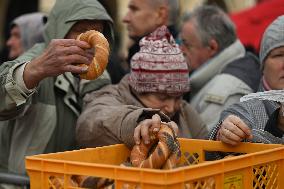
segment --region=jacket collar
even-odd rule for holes
[[[222,72],[223,69],[231,62],[237,59],[245,56],[245,49],[244,47],[239,40],[236,40],[235,42],[225,49],[216,55],[216,56],[209,60],[205,63],[191,75],[190,79],[191,83],[191,90],[194,92],[198,91],[210,80],[216,75]]]
[[[62,74],[57,77],[56,78],[55,83],[55,87],[56,87],[65,92],[64,101],[65,104],[77,115],[79,115],[80,111],[77,106],[76,108],[74,105],[74,104],[78,104],[78,99],[77,99],[79,92],[78,86],[79,84],[79,79],[77,82],[76,79],[71,73],[64,73],[66,74]]]

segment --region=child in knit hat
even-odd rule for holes
[[[138,93],[151,93],[149,92],[181,95],[184,93],[189,91],[189,73],[187,64],[184,57],[179,48],[170,34],[166,26],[163,26],[148,36],[144,37],[139,43],[140,47],[140,51],[133,56],[131,60],[131,73],[129,77],[129,83],[134,90]]]
[[[284,124],[283,113],[280,109],[280,104],[275,101],[252,99],[252,100],[241,102],[230,107],[222,112],[220,124],[218,124],[210,134],[210,139],[220,140],[229,144],[235,145],[244,140],[250,140],[254,142],[271,143],[284,143]],[[259,92],[284,89],[284,15],[274,20],[267,28],[262,38],[259,58],[262,65],[263,73],[262,81],[260,85]]]
[[[81,146],[86,147],[92,147],[101,146],[119,143],[124,143],[130,147],[134,145],[134,142],[140,143],[140,135],[146,145],[149,141],[148,130],[154,127],[159,127],[161,120],[168,122],[171,121],[172,126],[179,130],[178,134],[180,137],[205,139],[208,131],[197,113],[189,104],[182,100],[183,94],[189,90],[189,80],[187,64],[178,46],[169,32],[166,26],[162,26],[144,38],[140,42],[140,51],[134,55],[131,61],[131,73],[127,75],[116,85],[110,85],[105,87],[99,91],[93,93],[85,98],[86,106],[77,123],[77,138]]]

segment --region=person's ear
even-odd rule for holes
[[[168,13],[169,12],[168,7],[164,6],[162,6],[158,8],[158,12],[156,13],[158,13],[157,24],[160,25],[167,25],[168,17],[169,16]]]
[[[211,57],[218,53],[219,49],[219,45],[215,39],[211,39],[209,42],[208,46],[209,50],[209,54]]]

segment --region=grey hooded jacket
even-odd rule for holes
[[[4,63],[0,67],[0,80],[1,84],[0,91],[0,120],[9,120],[8,124],[1,126],[0,145],[0,165],[2,169],[17,173],[26,173],[24,162],[25,156],[43,153],[71,150],[76,148],[75,137],[75,125],[77,118],[81,111],[82,99],[86,93],[96,90],[111,82],[106,71],[101,77],[93,81],[80,81],[70,73],[66,73],[56,77],[47,78],[41,81],[36,91],[30,94],[24,93],[14,79],[13,75],[16,69],[22,64],[31,60],[41,54],[45,48],[52,39],[57,39],[64,38],[67,33],[76,22],[80,20],[102,20],[106,21],[104,32],[108,40],[111,36],[111,27],[112,21],[104,8],[95,0],[57,0],[55,5],[50,14],[44,33],[45,43],[38,44],[14,61]]]

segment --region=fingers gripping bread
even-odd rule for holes
[[[168,169],[174,168],[179,160],[181,155],[178,141],[177,141],[173,130],[166,124],[162,124],[160,129],[159,131],[155,136],[151,143],[147,145],[142,142],[141,144],[137,145],[134,146],[132,152],[131,150],[130,160],[133,166],[136,167],[161,169],[159,168]],[[152,148],[156,143],[156,147],[152,150],[154,152],[150,153]]]
[[[106,68],[108,61],[109,53],[110,49],[109,48],[109,44],[107,40],[102,33],[99,32],[94,30],[90,30],[86,32],[81,34],[77,37],[77,40],[85,41],[85,42],[89,43],[94,50],[94,57],[92,63],[89,65],[88,72],[84,74],[80,74],[80,78],[84,79],[91,80],[98,78],[103,73]],[[86,66],[88,65],[83,64],[79,66]]]

